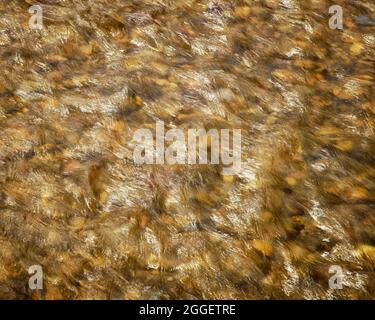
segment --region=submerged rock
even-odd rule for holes
[[[29,1],[0,1],[0,276],[0,299],[375,299],[374,263],[375,223],[374,217],[375,169],[374,21],[375,1],[339,0],[344,10],[344,30],[331,30],[328,25],[330,1],[264,0],[251,1],[113,0],[61,0]],[[165,123],[165,131],[188,133],[188,129],[203,129],[209,156],[220,150],[208,130],[235,129],[241,132],[241,169],[232,175],[222,171],[228,164],[136,164],[133,157],[135,132],[149,132],[152,147],[156,146],[156,121]],[[36,292],[28,288],[28,267],[39,264],[43,269],[45,290]],[[30,30],[28,6],[37,2],[43,7],[43,29]],[[345,272],[344,289],[329,289],[330,266],[340,266]],[[175,141],[164,140],[166,149]]]

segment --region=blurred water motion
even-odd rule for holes
[[[331,30],[328,26],[330,1],[266,0],[243,1],[117,0],[39,0],[43,10],[43,30],[30,30],[28,9],[35,1],[8,0],[0,2],[0,229],[0,299],[305,299],[375,299],[375,225],[375,152],[374,134],[375,90],[375,5],[373,1],[335,0],[344,10],[344,30]],[[132,135],[138,128],[153,128],[159,118],[170,128],[240,128],[242,133],[242,171],[234,177],[222,176],[220,166],[159,165],[139,166],[132,164]],[[32,291],[27,287],[29,266],[37,264],[44,268],[44,291]],[[340,266],[344,273],[342,290],[329,289],[331,265]]]

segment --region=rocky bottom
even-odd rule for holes
[[[198,1],[162,0],[46,0],[32,1],[11,0],[0,2],[0,276],[0,299],[375,299],[375,139],[375,5],[373,1],[335,0],[344,10],[343,30],[329,28],[331,1],[266,0]],[[241,129],[242,168],[234,175],[223,175],[221,164],[136,165],[133,160],[133,134],[141,128],[154,130],[156,121],[163,121],[167,129]],[[29,25],[29,7],[36,4],[43,8],[43,28],[34,30]],[[43,272],[43,290],[34,290],[29,285],[29,267],[39,265]],[[330,284],[340,273],[343,287],[337,281]]]

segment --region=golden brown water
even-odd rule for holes
[[[375,5],[373,1],[326,0],[182,1],[58,0],[30,1],[0,1],[0,299],[180,299],[356,299],[375,298],[375,198],[374,133],[375,91]],[[163,120],[168,128],[240,128],[242,135],[242,171],[232,178],[220,175],[220,166],[156,165],[135,166],[132,162],[132,136],[137,128],[154,128],[156,119]],[[344,30],[330,30],[328,9],[334,3],[344,8]],[[28,287],[30,265],[42,265],[44,274],[44,290],[34,291]],[[30,29],[28,7],[38,3],[43,6],[44,28],[40,31]],[[330,289],[328,285],[331,265],[340,266],[345,274],[343,290]]]

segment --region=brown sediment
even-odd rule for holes
[[[9,299],[368,299],[374,299],[375,224],[375,146],[374,142],[375,82],[375,4],[371,1],[336,0],[344,9],[344,30],[331,30],[328,26],[330,0],[189,1],[123,1],[117,0],[81,1],[71,0],[37,1],[43,8],[43,30],[31,30],[28,25],[30,1],[11,0],[0,2],[0,226],[0,298]],[[134,132],[140,128],[154,129],[156,120],[162,120],[168,128],[242,129],[242,168],[235,176],[222,174],[221,165],[135,165],[132,161]],[[28,288],[28,267],[41,264],[44,274],[44,290],[34,291]],[[331,265],[340,266],[345,274],[343,290],[329,289]]]

